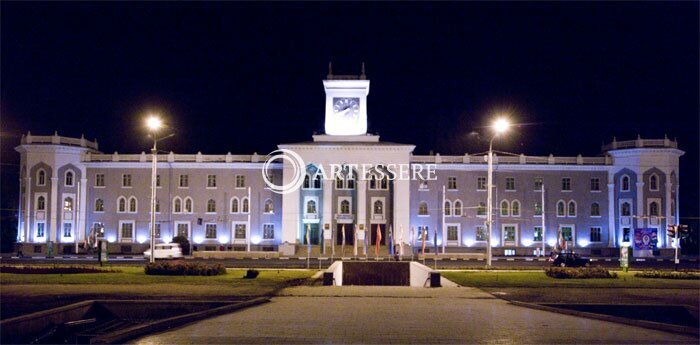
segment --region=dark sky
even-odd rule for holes
[[[322,131],[325,100],[321,81],[331,60],[336,74],[357,74],[364,60],[371,85],[368,103],[369,128],[384,140],[416,144],[416,153],[459,154],[481,152],[486,146],[466,134],[480,129],[495,112],[508,109],[522,125],[497,144],[498,150],[535,155],[597,155],[603,141],[632,139],[636,137],[677,137],[686,155],[681,158],[681,215],[698,217],[699,87],[698,2],[534,3],[354,3],[350,4],[288,3],[2,3],[1,33],[2,187],[3,209],[15,207],[18,156],[13,150],[21,133],[50,134],[56,129],[63,135],[97,138],[103,151],[141,152],[150,146],[141,126],[142,116],[149,108],[162,112],[177,131],[177,136],[163,143],[165,149],[185,153],[268,153],[279,143],[309,140],[313,131]]]

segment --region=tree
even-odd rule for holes
[[[188,239],[186,237],[182,236],[177,236],[172,239],[173,244],[174,243],[178,243],[180,246],[182,250],[183,255],[190,255],[190,243]]]

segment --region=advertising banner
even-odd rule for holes
[[[637,228],[634,232],[634,250],[657,250],[657,228]]]

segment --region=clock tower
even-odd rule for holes
[[[343,136],[364,135],[367,131],[367,104],[366,100],[369,92],[369,82],[366,78],[364,70],[364,63],[362,66],[362,73],[359,75],[333,75],[330,63],[329,66],[329,72],[326,79],[323,82],[326,95],[325,120],[325,135]]]

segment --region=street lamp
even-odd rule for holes
[[[502,117],[497,119],[492,126],[494,133],[489,142],[488,160],[488,174],[487,183],[488,187],[487,192],[487,219],[486,223],[488,230],[487,255],[487,266],[489,269],[492,265],[492,221],[493,215],[492,211],[493,175],[493,152],[492,147],[493,141],[498,135],[507,131],[510,125],[509,121],[505,118]]]
[[[152,156],[152,165],[151,188],[151,198],[150,209],[151,213],[150,226],[150,257],[149,259],[150,263],[154,263],[155,259],[155,254],[154,250],[155,244],[155,218],[156,196],[156,186],[157,154],[157,139],[156,134],[159,129],[163,127],[162,120],[156,116],[152,115],[146,119],[146,124],[150,131],[153,139]]]

